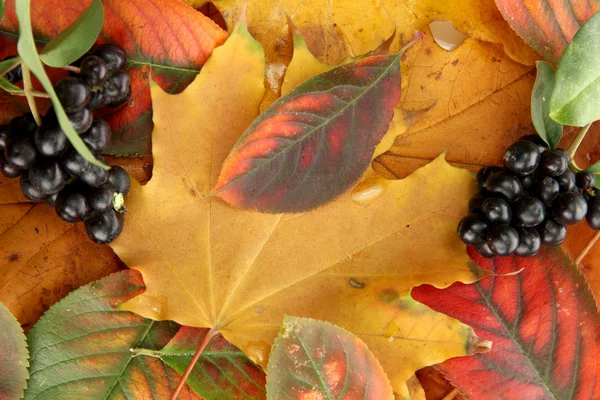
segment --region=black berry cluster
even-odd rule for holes
[[[0,126],[0,170],[3,175],[10,178],[20,177],[21,191],[26,198],[35,202],[45,202],[54,207],[60,218],[71,223],[84,221],[87,233],[93,241],[103,244],[111,242],[123,231],[123,198],[130,190],[130,177],[122,167],[114,166],[108,171],[85,160],[71,145],[59,124],[52,107],[42,119],[42,125],[38,127],[31,113],[16,117],[9,124]],[[130,78],[124,70],[126,59],[123,49],[114,45],[102,45],[82,61],[79,75],[67,77],[55,84],[55,91],[74,129],[100,161],[105,162],[100,155],[109,144],[111,133],[108,123],[94,116],[92,110],[105,106],[115,106],[127,101],[131,93]]]
[[[557,246],[563,242],[567,233],[566,225],[575,224],[586,218],[591,228],[600,230],[600,196],[595,196],[595,175],[587,171],[581,171],[576,174],[569,169],[570,157],[564,149],[549,149],[543,140],[536,135],[528,135],[513,143],[506,151],[503,158],[504,168],[496,167],[482,167],[477,174],[477,183],[480,190],[469,202],[469,214],[462,219],[458,226],[458,235],[465,244],[473,246],[483,257],[507,256],[514,253],[523,257],[534,256],[540,249],[542,244]]]

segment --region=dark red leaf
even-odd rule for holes
[[[434,309],[447,314],[473,327],[477,335],[494,343],[491,352],[450,360],[440,365],[440,369],[467,398],[480,400],[565,399],[590,400],[600,398],[600,317],[593,296],[585,279],[570,259],[559,249],[545,249],[538,256],[528,259],[516,257],[497,258],[493,261],[481,258],[471,248],[470,255],[477,264],[498,274],[515,274],[510,276],[489,276],[472,285],[455,284],[446,289],[439,289],[426,285],[413,290],[413,297]]]
[[[211,20],[199,12],[177,0],[103,0],[105,19],[102,31],[97,43],[112,42],[124,47],[128,55],[128,70],[132,77],[132,96],[129,102],[115,109],[106,111],[103,115],[108,119],[113,130],[113,142],[108,153],[115,155],[136,155],[149,153],[150,137],[153,126],[149,83],[152,78],[165,90],[171,93],[180,92],[191,82],[214,48],[226,40],[227,34]],[[87,8],[92,0],[36,0],[31,3],[32,22],[35,36],[40,44],[47,42],[63,30]],[[0,22],[0,33],[4,37],[1,52],[4,56],[16,54],[15,44],[18,27],[13,2],[7,2],[4,16]],[[4,111],[0,116],[2,123],[11,119]]]
[[[565,0],[561,1],[541,0],[496,0],[497,5],[504,17],[515,31],[530,45],[548,61],[557,63],[563,51],[584,22],[600,10],[600,2],[593,0]]]
[[[316,208],[338,197],[352,186],[360,177],[370,164],[375,148],[387,131],[400,96],[400,54],[385,56],[374,56],[333,69],[310,79],[271,105],[246,131],[239,140],[223,165],[214,193],[236,207],[267,212],[300,212]]]

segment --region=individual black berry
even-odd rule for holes
[[[88,201],[93,210],[100,211],[105,211],[109,210],[113,208],[112,199],[113,201],[113,195],[115,191],[113,187],[107,184],[104,184],[97,188],[91,189],[88,194]]]
[[[74,130],[78,133],[83,133],[89,129],[93,121],[93,113],[88,108],[84,108],[74,113],[68,113],[67,115],[72,126]]]
[[[60,191],[65,185],[65,174],[57,161],[51,160],[39,162],[28,171],[28,178],[35,188],[46,195],[51,195]]]
[[[526,196],[514,205],[512,222],[514,226],[521,227],[531,227],[536,226],[542,223],[546,216],[546,211],[543,203],[538,198],[534,197]]]
[[[554,218],[548,217],[542,224],[537,227],[539,233],[543,244],[551,246],[557,246],[561,244],[566,238],[567,230],[566,226],[556,221]]]
[[[520,176],[528,175],[534,171],[539,164],[541,155],[536,144],[530,141],[519,140],[508,147],[508,148],[504,154],[503,161],[505,167],[514,173]]]
[[[84,172],[79,174],[80,180],[85,183],[92,187],[98,187],[103,184],[107,182],[108,178],[108,171],[101,167],[90,163],[89,169],[88,167]]]
[[[35,144],[39,153],[47,157],[55,157],[61,154],[67,147],[69,142],[61,127],[57,125],[50,127],[44,125],[36,131],[34,138]]]
[[[25,114],[18,116],[12,119],[10,123],[10,128],[14,134],[15,133],[20,136],[33,136],[38,127],[36,122],[31,112]]]
[[[482,205],[486,198],[481,192],[479,192],[473,196],[469,201],[468,208],[469,213],[480,213],[482,210]],[[110,181],[110,171],[109,173],[109,183]]]
[[[559,195],[552,203],[552,215],[559,223],[567,225],[577,223],[585,218],[587,211],[587,203],[581,194],[577,192],[567,192]]]
[[[23,173],[20,178],[20,187],[24,197],[31,201],[36,202],[41,202],[46,200],[48,196],[36,188],[30,181],[27,173]]]
[[[496,225],[489,229],[486,235],[486,240],[488,245],[493,253],[498,256],[507,256],[513,253],[519,245],[519,236],[516,230],[509,225]]]
[[[12,135],[12,132],[10,126],[6,124],[2,125],[0,125],[0,153],[2,153]]]
[[[600,230],[600,197],[592,197],[588,202],[588,211],[586,215],[586,219],[588,224],[592,229],[596,230]]]
[[[519,200],[523,194],[523,189],[520,180],[515,176],[505,171],[500,171],[490,175],[486,181],[485,188],[488,192],[503,196],[507,201],[512,202]]]
[[[477,246],[476,245],[475,249],[482,257],[490,259],[495,257],[496,256],[492,251],[486,242],[482,244]]]
[[[540,153],[540,154],[547,150],[548,150],[548,145],[539,135],[535,134],[530,134],[519,138],[519,140],[525,140],[530,141],[536,144]]]
[[[85,228],[88,235],[94,242],[101,244],[108,244],[118,237],[122,231],[124,226],[122,215],[112,210],[105,212],[95,212],[85,222]]]
[[[126,72],[122,71],[112,71],[109,75],[103,85],[103,92],[104,96],[108,99],[111,104],[114,101],[119,101],[127,96],[129,89],[130,91],[131,80],[129,76]]]
[[[57,95],[64,109],[68,113],[72,113],[80,110],[84,108],[90,99],[90,90],[85,84],[78,79],[73,77],[68,77],[59,81],[54,88]]]
[[[12,138],[4,149],[4,154],[7,161],[17,168],[22,169],[29,169],[34,165],[37,155],[37,151],[32,139],[29,137],[22,137],[18,138]]]
[[[519,235],[519,245],[515,251],[518,256],[525,257],[529,257],[537,254],[541,247],[541,239],[540,235],[536,229],[532,228],[518,228],[517,231]]]
[[[567,170],[569,161],[568,156],[566,158],[564,154],[560,149],[555,149],[543,152],[541,156],[540,166],[542,170],[546,175],[554,177],[563,174]]]
[[[108,181],[110,185],[114,188],[116,192],[123,194],[125,196],[129,193],[130,189],[130,179],[129,175],[125,169],[119,166],[111,166],[108,176]]]
[[[103,93],[99,91],[92,91],[90,97],[90,99],[87,106],[90,110],[94,110],[102,108],[106,106],[107,104],[107,100]]]
[[[73,223],[81,221],[86,218],[86,217],[90,211],[90,207],[85,195],[78,190],[68,190],[68,189],[61,192],[56,199],[55,206],[57,215],[62,219],[67,222]]]
[[[596,180],[595,176],[592,172],[583,170],[585,171],[581,171],[576,174],[576,186],[581,189],[585,190],[594,187]]]
[[[493,166],[485,166],[478,170],[476,177],[476,181],[479,188],[480,189],[484,189],[485,183],[489,176],[494,173],[502,171],[502,168]]]
[[[459,223],[457,230],[459,238],[467,245],[480,245],[484,243],[485,239],[484,234],[490,224],[482,217],[476,214],[468,214]]]
[[[490,197],[485,200],[482,205],[482,213],[490,222],[498,224],[508,224],[511,220],[512,215],[512,211],[509,205],[505,200],[498,197]]]
[[[104,60],[107,64],[110,71],[123,69],[125,67],[127,59],[126,53],[122,47],[112,44],[103,44],[93,50],[93,54],[99,57]]]
[[[71,175],[78,176],[82,174],[89,168],[91,164],[73,148],[71,148],[62,156],[61,161],[62,166],[65,171]]]
[[[545,177],[538,182],[535,194],[546,206],[550,207],[554,199],[559,195],[560,191],[560,187],[558,182],[554,179],[550,177]]]
[[[98,118],[94,118],[93,122],[88,130],[81,135],[81,137],[91,150],[97,152],[101,152],[105,150],[108,146],[110,141],[111,134],[111,130],[109,124],[105,121]]]
[[[87,57],[81,62],[80,70],[80,74],[82,81],[91,87],[99,86],[102,85],[108,74],[108,66],[106,62],[101,58],[97,56],[92,55]]]
[[[125,103],[131,99],[132,94],[131,85],[123,96],[115,98],[110,99],[112,100],[106,105],[109,107],[116,107]]]
[[[4,159],[4,155],[0,154],[0,172],[4,176],[8,178],[14,178],[18,177],[21,173],[22,171],[14,166]]]
[[[569,169],[567,169],[564,173],[554,178],[558,183],[562,192],[572,191],[572,190],[576,189],[576,176],[574,172]]]

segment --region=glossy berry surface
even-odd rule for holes
[[[70,190],[65,190],[65,193],[60,193],[56,199],[55,207],[57,215],[66,222],[75,223],[84,220],[90,211],[90,207],[86,198],[83,194],[78,191]]]
[[[59,125],[47,128],[45,125],[36,131],[34,137],[34,141],[37,149],[40,154],[46,157],[57,157],[67,148],[69,141]]]
[[[588,224],[592,229],[596,230],[600,230],[600,197],[592,197],[588,202],[588,211],[586,215],[586,219]]]
[[[110,210],[106,212],[95,212],[85,222],[85,228],[88,235],[94,242],[101,244],[107,244],[111,242],[119,236],[123,229],[124,224],[123,221],[123,216],[115,211]]]
[[[553,150],[545,151],[541,156],[540,167],[545,174],[549,176],[558,176],[564,173],[568,169],[569,157],[565,157],[564,153],[557,149]]]
[[[64,109],[68,113],[79,111],[85,107],[89,100],[90,96],[90,90],[85,84],[75,77],[68,77],[59,81],[54,88],[59,99]]]
[[[490,258],[488,259],[495,258],[495,256],[496,256],[490,248],[487,243],[483,243],[483,244],[476,246],[475,249],[479,254],[485,258]]]
[[[476,214],[469,214],[462,219],[459,224],[457,229],[459,238],[467,245],[481,245],[486,241],[484,236],[485,232],[489,226],[489,223],[482,217]]]
[[[94,110],[102,108],[106,106],[107,105],[107,101],[104,95],[99,91],[92,91],[90,95],[90,99],[86,107],[90,109],[90,110]]]
[[[487,167],[482,167],[477,173],[476,177],[476,181],[479,188],[479,189],[483,189],[486,181],[491,174],[502,171],[502,168],[493,166],[485,166]]]
[[[110,100],[111,104],[114,101],[119,101],[126,97],[130,89],[131,81],[130,77],[126,72],[122,71],[115,71],[110,73],[103,85],[104,91],[103,93],[106,98]]]
[[[22,137],[22,138],[10,140],[4,150],[4,155],[7,161],[11,163],[14,166],[20,169],[29,169],[34,165],[37,155],[37,151],[32,139],[28,137]]]
[[[486,198],[483,194],[479,192],[479,193],[475,194],[469,201],[468,208],[469,213],[480,213],[482,210],[482,205]]]
[[[490,175],[486,181],[485,188],[488,192],[500,195],[510,202],[518,201],[523,195],[523,189],[520,180],[514,175],[504,171],[500,171]]]
[[[554,179],[550,177],[545,177],[537,183],[537,187],[535,193],[538,198],[547,206],[551,206],[553,200],[559,195],[560,191],[560,187],[558,182]]]
[[[29,180],[37,190],[46,195],[51,195],[59,192],[65,185],[65,174],[57,161],[45,161],[37,164],[28,171]]]
[[[587,171],[583,170],[585,171],[581,171],[576,174],[576,186],[579,188],[584,190],[587,189],[593,188],[596,182],[596,178],[595,175],[591,172]]]
[[[37,124],[32,114],[31,113],[27,113],[20,116],[13,118],[10,123],[10,128],[14,134],[15,133],[21,137],[25,136],[29,136],[33,135],[37,128]]]
[[[6,125],[0,125],[0,152],[2,152],[6,146],[8,142],[10,137],[12,136],[12,132],[9,125],[5,124]]]
[[[538,253],[541,247],[542,242],[540,235],[536,229],[532,228],[518,228],[517,231],[519,235],[519,246],[515,249],[515,253],[519,256],[524,257],[529,257],[534,255]]]
[[[528,175],[536,169],[540,162],[541,155],[537,145],[531,141],[521,140],[511,145],[504,154],[503,160],[505,168],[520,176]]]
[[[581,194],[577,192],[567,192],[559,195],[552,203],[552,216],[560,223],[565,225],[574,224],[584,219],[587,212],[587,203]]]
[[[537,197],[526,196],[514,205],[513,220],[514,227],[531,227],[536,226],[542,223],[546,216],[545,205]]]
[[[0,173],[4,176],[8,178],[14,178],[18,177],[21,173],[22,171],[14,166],[4,159],[3,155],[1,153],[0,155]]]
[[[512,211],[510,206],[504,199],[496,197],[490,197],[485,200],[482,205],[482,212],[486,219],[492,223],[501,224],[508,224],[511,220],[512,215]]]
[[[108,172],[104,169],[96,165],[90,164],[89,168],[88,168],[83,172],[78,175],[81,181],[92,187],[98,187],[103,184],[107,182],[108,176]]]
[[[103,44],[93,50],[93,55],[97,56],[105,61],[110,71],[124,69],[126,64],[127,58],[126,54],[123,48],[119,46],[112,44]]]
[[[108,177],[108,181],[110,185],[114,188],[116,192],[126,195],[130,192],[130,179],[129,175],[125,169],[119,166],[112,166],[109,172]]]
[[[48,196],[33,186],[31,182],[29,181],[28,174],[25,173],[20,176],[20,187],[22,194],[23,192],[24,197],[31,201],[36,202],[41,202],[46,200]]]
[[[88,108],[84,108],[79,111],[67,114],[69,121],[76,132],[80,134],[88,130],[91,126],[93,122],[94,117],[92,112]]]
[[[519,236],[515,228],[508,225],[496,225],[489,229],[486,235],[486,242],[493,253],[498,256],[507,256],[513,253],[519,245]]]
[[[551,246],[557,246],[563,243],[566,237],[567,233],[567,229],[565,225],[561,224],[554,219],[549,216],[540,226],[536,227],[540,236],[543,244]]]
[[[113,208],[112,202],[115,191],[109,184],[105,184],[101,186],[90,190],[88,196],[88,201],[92,209],[99,211],[107,211]]]
[[[102,84],[107,77],[109,68],[107,63],[101,58],[97,56],[92,55],[87,57],[81,62],[80,69],[80,76],[83,82],[92,87],[98,86]]]
[[[576,176],[574,172],[569,169],[567,169],[564,173],[554,178],[558,183],[561,191],[564,192],[571,191],[576,189]]]
[[[108,146],[110,141],[111,134],[111,130],[109,124],[105,121],[98,118],[94,118],[93,122],[88,130],[80,136],[90,149],[96,152],[101,152],[105,150]]]
[[[91,164],[86,160],[74,149],[70,149],[62,156],[61,160],[61,164],[64,170],[68,173],[75,176],[79,176],[89,168]]]
[[[525,140],[530,141],[536,144],[537,147],[540,154],[547,150],[548,150],[548,145],[539,135],[535,134],[530,134],[519,138],[519,140]]]

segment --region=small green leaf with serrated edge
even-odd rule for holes
[[[78,19],[48,43],[40,53],[40,59],[47,65],[53,67],[60,68],[70,64],[78,59],[90,49],[96,40],[102,28],[104,17],[104,12],[101,0],[93,0],[86,10],[80,15]]]
[[[19,55],[24,63],[38,79],[51,99],[59,123],[65,134],[75,149],[88,161],[103,168],[108,169],[108,167],[96,159],[96,158],[73,128],[59,100],[39,58],[32,31],[30,11],[30,0],[15,0],[16,13],[20,28],[20,32],[17,47]]]
[[[596,179],[595,187],[599,189],[600,189],[600,161],[599,161],[587,168],[585,169],[590,172],[591,172],[595,175]]]
[[[339,327],[329,323],[306,318],[300,318],[285,316],[282,330],[276,339],[272,349],[268,366],[267,398],[271,400],[290,399],[375,399],[382,400],[395,398],[388,378],[377,360],[369,350],[364,342],[354,335]]]
[[[17,400],[22,398],[28,377],[28,355],[26,339],[20,324],[7,308],[0,302],[0,399],[5,400]]]
[[[555,88],[550,101],[550,115],[552,119],[564,125],[584,126],[600,118],[600,73],[600,12],[588,20],[585,24],[577,33],[561,57],[556,73]]]
[[[550,100],[555,84],[555,72],[547,62],[541,61],[537,63],[537,75],[531,98],[531,115],[534,126],[538,134],[551,148],[555,148],[558,144],[562,136],[563,130],[563,126],[549,117],[550,108]]]

